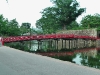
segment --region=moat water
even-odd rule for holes
[[[47,56],[58,59],[65,61],[67,61],[80,65],[82,65],[95,68],[100,69],[100,48],[97,48],[94,47],[90,48],[83,48],[72,50],[65,51],[59,52],[46,52],[38,53],[45,56]]]

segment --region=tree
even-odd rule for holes
[[[32,23],[22,23],[21,28],[20,26],[21,33],[22,35],[28,33],[30,33],[31,28],[30,30],[31,24]]]
[[[18,21],[17,23],[16,19],[12,19],[14,20],[10,20],[7,25],[8,29],[8,36],[16,36],[20,35],[20,31]]]
[[[51,16],[50,14],[50,17],[48,13],[48,17],[50,18],[47,18],[43,17],[36,22],[36,24],[37,28],[42,29],[45,35],[46,34],[55,33],[56,30],[59,29],[59,26],[57,21],[54,16]],[[53,17],[54,17],[54,18],[53,19]]]
[[[71,23],[71,22],[75,21],[78,16],[82,14],[85,10],[85,8],[79,8],[79,3],[75,0],[51,0],[51,2],[55,4],[53,5],[55,6],[46,8],[40,13],[42,13],[42,17],[36,22],[36,26],[39,27],[41,27],[44,31],[47,30],[45,31],[50,31],[52,29],[54,31],[57,29],[62,29],[60,28],[64,29],[68,28],[68,27]]]
[[[100,27],[100,15],[99,14],[96,14],[92,15],[88,15],[84,17],[83,18],[81,21],[81,23],[82,27],[93,28],[95,28]]]
[[[8,28],[7,25],[8,24],[8,20],[3,17],[3,15],[0,15],[0,35],[2,36],[3,35],[7,35]]]
[[[79,24],[75,21],[73,21],[68,27],[68,29],[72,29],[79,28]]]
[[[0,36],[15,36],[20,35],[20,31],[18,21],[17,23],[16,19],[10,20],[9,22],[9,20],[4,18],[3,15],[0,15]]]

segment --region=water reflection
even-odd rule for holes
[[[77,49],[69,51],[59,52],[47,52],[37,53],[39,54],[52,57],[58,59],[66,61],[69,61],[75,63],[79,65],[83,65],[96,68],[100,69],[100,48],[85,48],[83,49]]]

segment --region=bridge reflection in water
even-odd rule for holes
[[[82,65],[96,68],[100,69],[100,48],[95,48],[91,47],[93,48],[85,48],[72,50],[68,51],[54,52],[46,52],[36,53],[38,54],[46,56],[48,56],[59,59],[65,61],[69,61],[73,63],[75,63],[79,65]]]

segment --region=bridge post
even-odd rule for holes
[[[73,39],[70,39],[70,49],[73,49],[74,45],[74,43]]]
[[[77,39],[75,39],[75,48],[77,48]]]
[[[85,39],[83,39],[83,47],[85,47]]]
[[[76,48],[76,42],[74,38],[73,43],[73,48]]]
[[[65,40],[65,49],[66,47],[66,38]]]
[[[57,51],[58,49],[58,38],[57,40]]]
[[[69,41],[69,50],[71,48],[70,43],[70,38]]]
[[[52,50],[52,45],[53,45],[52,41],[54,41],[52,39],[48,39],[48,49],[51,50]],[[56,41],[54,39],[55,43],[55,47],[56,45]]]
[[[64,42],[62,38],[62,50],[64,47],[64,43],[63,45]]]
[[[55,41],[55,50],[58,50],[58,39],[54,39]]]
[[[38,41],[38,50],[40,50],[40,40],[36,40]]]
[[[3,46],[4,44],[4,40],[3,42],[2,37],[0,37],[0,46]]]
[[[74,47],[74,39],[72,39],[71,42],[71,49],[75,48]]]

